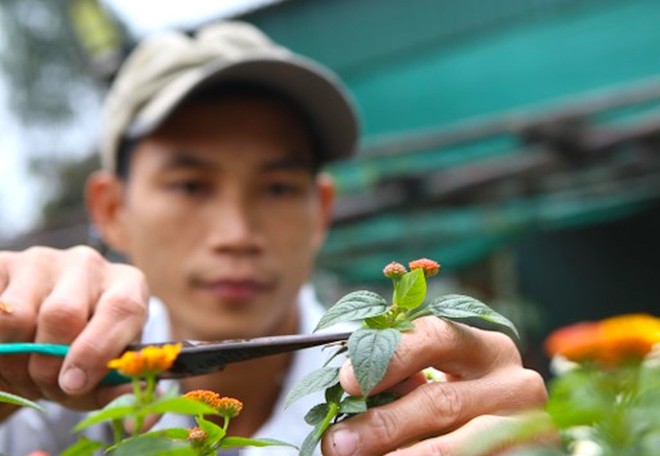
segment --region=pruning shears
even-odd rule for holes
[[[254,359],[347,340],[351,333],[343,333],[304,335],[290,335],[263,337],[251,339],[235,339],[215,342],[186,340],[181,342],[182,348],[172,366],[160,374],[158,378],[175,379],[211,373],[222,370],[227,364]],[[69,345],[34,343],[0,343],[0,355],[21,354],[40,354],[64,358],[70,349]],[[113,384],[128,383],[130,379],[113,370],[103,380],[103,384]],[[138,351],[148,346],[161,346],[178,342],[161,342],[163,343],[134,344],[127,347],[125,351]]]

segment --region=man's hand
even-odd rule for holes
[[[0,318],[0,343],[32,341],[42,343],[71,344],[70,352],[64,360],[42,355],[20,355],[0,356],[0,390],[20,395],[33,400],[47,398],[75,408],[92,409],[100,407],[117,394],[116,388],[95,387],[107,372],[106,364],[138,336],[146,319],[148,295],[146,283],[142,273],[130,266],[109,263],[99,254],[89,247],[77,247],[63,251],[35,246],[23,252],[0,252]],[[3,405],[0,409],[0,420],[14,411],[12,407]]]
[[[405,333],[385,376],[373,393],[391,389],[405,396],[387,405],[370,409],[365,413],[332,427],[323,439],[323,454],[332,456],[363,455],[381,455],[397,449],[399,455],[460,455],[466,453],[462,449],[488,429],[518,411],[542,407],[548,397],[540,374],[522,367],[520,355],[513,341],[501,333],[480,330],[434,317],[425,317],[415,321],[416,329]],[[340,376],[342,386],[349,394],[360,395],[359,386],[348,361],[342,368]],[[419,371],[431,366],[447,374],[447,381],[428,383]]]

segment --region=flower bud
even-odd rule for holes
[[[391,279],[397,279],[402,277],[407,271],[405,267],[401,264],[397,262],[393,261],[387,265],[383,270],[383,274],[387,277]]]
[[[440,268],[440,264],[435,261],[426,258],[423,258],[409,262],[409,266],[411,270],[423,269],[425,277],[430,277],[434,276],[438,274]]]

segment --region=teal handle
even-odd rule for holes
[[[0,343],[0,355],[19,354],[39,354],[64,358],[67,354],[70,348],[68,345],[39,343]],[[115,370],[111,370],[103,379],[101,383],[105,385],[114,385],[130,383],[131,379],[121,374]]]

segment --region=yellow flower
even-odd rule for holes
[[[179,344],[167,344],[160,346],[149,346],[139,351],[127,351],[119,358],[114,359],[108,362],[108,367],[116,370],[125,375],[136,377],[151,375],[155,375],[169,368],[175,361],[183,345]]]
[[[647,314],[629,314],[610,318],[597,322],[585,322],[562,328],[552,333],[546,340],[545,344],[547,353],[552,356],[561,355],[570,360],[579,362],[590,360],[609,366],[615,366],[628,359],[640,359],[647,355],[655,345],[660,343],[660,319]]]

